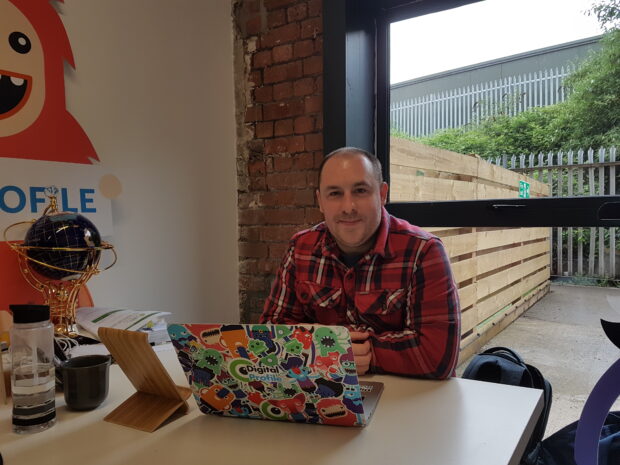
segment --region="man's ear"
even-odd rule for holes
[[[323,210],[321,200],[320,193],[319,189],[316,189],[315,192],[317,200],[321,213],[323,213]]]
[[[380,187],[380,193],[382,204],[383,205],[385,205],[387,201],[387,196],[389,187],[387,183],[383,181]]]

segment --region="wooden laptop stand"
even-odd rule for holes
[[[101,327],[98,331],[99,338],[104,344],[137,391],[118,407],[103,419],[106,421],[148,432],[153,432],[176,411],[186,414],[189,407],[186,400],[191,394],[191,389],[187,387],[182,387],[175,384],[148,342],[148,337],[146,333]]]

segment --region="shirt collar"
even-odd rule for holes
[[[374,246],[364,255],[378,255],[389,258],[391,256],[391,252],[388,239],[390,226],[390,216],[385,207],[382,207],[381,221],[378,230]],[[314,255],[321,256],[325,256],[338,257],[340,252],[337,244],[334,238],[329,231],[325,223],[320,224],[325,231],[322,239],[317,244],[314,249]]]

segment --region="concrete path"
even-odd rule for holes
[[[579,419],[584,404],[590,392],[600,377],[620,356],[620,350],[607,339],[600,324],[600,318],[620,323],[620,289],[559,285],[551,285],[550,293],[486,345],[481,351],[494,346],[505,346],[515,350],[529,363],[537,367],[553,386],[553,401],[546,436]],[[469,360],[460,365],[457,374],[461,374]],[[614,406],[614,410],[620,410],[620,399]]]

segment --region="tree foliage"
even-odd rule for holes
[[[620,145],[620,28],[620,0],[609,0],[595,5],[589,13],[595,15],[607,30],[601,41],[601,48],[590,56],[564,83],[570,93],[564,102],[550,106],[531,109],[511,117],[497,112],[483,120],[480,124],[445,130],[417,139],[426,144],[462,153],[475,153],[483,157],[488,157],[506,154],[535,153],[582,148]]]

